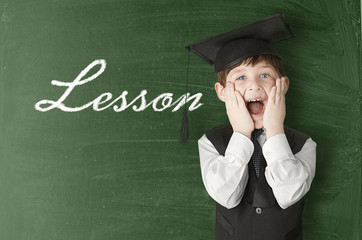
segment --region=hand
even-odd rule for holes
[[[233,83],[227,82],[224,89],[225,93],[225,104],[229,120],[235,132],[238,132],[250,138],[251,138],[251,133],[254,129],[254,122],[247,109],[244,98],[242,96],[239,91],[235,90]]]
[[[285,99],[285,95],[288,89],[288,81],[289,81],[287,77],[283,77],[280,79],[276,79],[276,86],[273,86],[270,92],[266,108],[264,113],[263,120],[263,125],[266,130],[267,138],[269,138],[275,135],[284,133],[284,126],[283,126],[286,113]]]

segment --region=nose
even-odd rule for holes
[[[259,81],[257,80],[259,79],[253,78],[249,83],[248,87],[247,88],[248,91],[259,91],[261,90],[261,86]]]

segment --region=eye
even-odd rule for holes
[[[269,74],[264,73],[260,75],[261,78],[265,78],[269,77]]]
[[[244,76],[240,76],[235,80],[245,80],[247,78]]]

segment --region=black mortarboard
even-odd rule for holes
[[[271,44],[272,43],[294,37],[296,36],[282,13],[281,13],[260,20],[231,31],[212,37],[186,47],[188,49],[201,57],[210,64],[215,64],[215,71],[218,72],[236,64],[250,57],[262,54],[266,54],[280,57],[277,51]]]
[[[212,37],[186,47],[188,50],[193,52],[201,57],[210,64],[215,64],[215,71],[218,72],[226,69],[250,57],[263,54],[276,56],[280,58],[280,56],[276,49],[272,45],[272,43],[291,38],[296,36],[282,13],[280,13],[260,20],[231,31]],[[187,70],[187,75],[185,108],[182,119],[181,128],[181,141],[186,142],[188,137],[188,133],[187,104],[188,71]],[[189,61],[188,63],[188,68],[189,70]]]

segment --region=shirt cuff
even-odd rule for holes
[[[242,134],[237,132],[234,132],[230,139],[229,143],[225,152],[225,156],[230,155],[234,156],[239,159],[246,163],[249,162],[249,161],[254,150],[254,146],[252,142],[249,138]]]
[[[285,134],[279,134],[267,139],[263,147],[263,154],[268,164],[269,165],[275,161],[280,160],[282,160],[294,158],[294,156],[290,147],[287,139]]]

